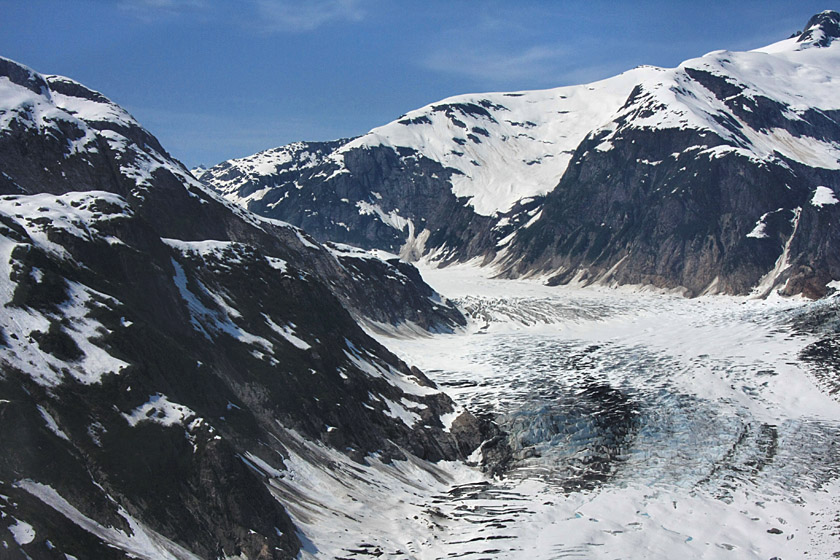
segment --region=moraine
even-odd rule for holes
[[[447,463],[434,467],[398,462],[359,469],[341,461],[335,472],[318,474],[349,489],[344,505],[331,502],[344,519],[325,527],[323,510],[300,508],[292,513],[321,556],[447,558],[611,558],[643,555],[648,558],[701,557],[764,558],[800,557],[805,551],[824,558],[840,550],[835,537],[840,509],[840,403],[829,397],[825,367],[803,359],[803,352],[824,333],[805,319],[834,311],[837,302],[767,301],[722,297],[687,299],[674,295],[629,290],[548,288],[536,282],[487,280],[481,271],[465,266],[423,270],[426,280],[470,315],[470,326],[454,335],[379,337],[402,358],[421,367],[458,402],[476,412],[490,413],[507,433],[513,456],[504,477],[489,478],[475,470]],[[319,479],[310,472],[296,475],[313,483]]]

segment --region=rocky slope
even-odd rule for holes
[[[64,77],[44,76],[7,59],[0,59],[0,292],[0,532],[4,558],[293,558],[302,544],[282,503],[295,487],[293,479],[282,483],[288,491],[278,500],[268,484],[285,477],[284,458],[307,456],[307,446],[326,445],[361,463],[372,455],[385,462],[409,456],[429,460],[466,458],[494,429],[456,406],[418,370],[410,368],[361,330],[358,320],[386,329],[406,325],[443,331],[463,322],[463,317],[424,284],[415,270],[391,257],[323,246],[289,224],[257,218],[208,191],[127,113],[100,94]]]
[[[661,82],[639,84],[610,122],[593,131],[577,148],[569,169],[547,199],[540,218],[512,242],[506,262],[511,272],[536,271],[558,273],[552,281],[565,282],[574,277],[667,287],[681,286],[694,295],[705,292],[765,293],[778,286],[787,294],[803,293],[813,297],[825,294],[827,284],[840,277],[840,263],[833,248],[840,242],[835,190],[840,190],[840,113],[836,96],[840,51],[833,41],[840,16],[834,12],[815,15],[802,35],[751,53],[715,52],[665,72]]]
[[[400,252],[406,258],[426,257],[444,262],[480,257],[509,276],[547,274],[555,284],[575,281],[649,285],[681,289],[685,294],[726,293],[765,295],[774,289],[818,298],[839,278],[836,192],[840,190],[840,104],[836,95],[840,56],[840,13],[828,10],[811,18],[804,31],[784,41],[750,52],[716,51],[673,68],[640,67],[597,83],[539,91],[462,95],[414,111],[359,138],[335,143],[300,143],[221,164],[206,171],[201,179],[228,199],[257,212],[299,224],[317,238]]]

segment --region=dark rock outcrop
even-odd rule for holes
[[[202,181],[226,195],[241,201],[250,210],[258,214],[292,223],[310,233],[321,242],[332,241],[369,249],[383,249],[410,259],[418,257],[431,248],[449,248],[463,259],[484,255],[496,245],[490,228],[495,220],[474,214],[464,199],[459,199],[452,193],[449,181],[454,171],[410,149],[379,147],[350,149],[338,160],[330,155],[348,141],[343,140],[331,143],[297,143],[212,167],[202,175]],[[256,163],[264,160],[272,162],[268,173]],[[268,190],[263,196],[255,197],[263,188]]]

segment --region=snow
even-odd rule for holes
[[[128,367],[128,363],[112,356],[95,342],[101,335],[102,325],[92,318],[88,317],[94,301],[110,301],[112,308],[120,304],[115,300],[75,282],[68,282],[69,300],[61,306],[63,316],[70,321],[70,326],[66,330],[67,334],[74,340],[84,355],[79,361],[70,368],[71,374],[80,382],[86,384],[99,383],[106,374],[117,374]]]
[[[831,188],[823,186],[817,186],[811,200],[811,204],[816,207],[821,208],[827,205],[833,205],[838,203],[838,200],[835,195],[833,190]]]
[[[362,259],[371,259],[386,262],[395,259],[399,259],[398,255],[379,249],[366,250],[354,246],[341,243],[330,242],[326,247],[330,253],[337,257],[348,257]]]
[[[99,100],[90,99],[66,95],[51,90],[51,101],[58,107],[82,121],[87,122],[113,123],[127,128],[132,127],[140,127],[139,123],[124,109],[103,97]],[[87,91],[85,86],[74,80],[62,76],[46,75],[43,77],[52,85],[58,82],[73,85]]]
[[[759,51],[743,52],[718,51],[685,62],[675,69],[664,70],[656,79],[640,82],[642,94],[621,110],[615,122],[600,128],[606,133],[601,146],[605,146],[615,136],[628,128],[645,129],[693,129],[712,132],[725,140],[728,146],[714,148],[716,156],[731,150],[759,161],[775,161],[779,154],[808,165],[830,169],[840,169],[840,145],[804,135],[795,136],[783,128],[754,130],[732,113],[725,103],[690,77],[688,72],[692,70],[704,71],[741,87],[746,98],[766,97],[787,105],[788,119],[799,119],[799,113],[810,109],[833,110],[840,107],[836,94],[837,82],[834,69],[840,65],[840,49],[832,47],[807,55],[799,51],[763,52]],[[746,147],[741,138],[721,123],[717,115],[727,115],[739,123],[738,132],[748,140]]]
[[[69,259],[69,255],[61,245],[49,239],[49,231],[59,231],[89,241],[107,238],[98,231],[101,224],[107,227],[111,221],[129,218],[133,214],[128,204],[122,197],[116,194],[102,191],[87,191],[55,195],[47,193],[28,195],[8,195],[0,196],[0,213],[5,214],[22,227],[37,245],[62,258]],[[107,213],[102,210],[106,206],[110,209]]]
[[[39,404],[37,407],[48,428],[57,436],[62,439],[69,442],[70,440],[66,433],[62,431],[53,417]]]
[[[468,264],[436,269],[421,263],[421,271],[430,285],[468,311],[471,323],[458,333],[394,338],[380,335],[379,340],[411,364],[415,364],[469,410],[492,413],[512,435],[512,443],[538,452],[518,455],[506,478],[489,478],[470,465],[444,462],[433,464],[412,457],[384,464],[375,453],[359,464],[336,450],[287,430],[283,453],[260,458],[247,452],[241,459],[261,476],[288,509],[306,544],[299,558],[348,557],[360,549],[382,558],[491,557],[495,558],[624,557],[627,553],[653,559],[733,556],[754,558],[828,556],[836,552],[835,519],[840,512],[840,455],[831,443],[840,437],[840,404],[820,389],[798,353],[814,339],[809,335],[791,336],[789,318],[823,302],[714,297],[684,298],[623,288],[550,288],[535,280],[492,280],[492,271]],[[587,396],[590,385],[614,387],[632,403],[633,434],[603,482],[572,489],[562,484],[595,467],[583,459],[599,456],[601,433],[609,434],[616,422],[598,423],[610,410],[594,408]],[[367,374],[412,383],[347,341],[347,356]],[[370,395],[370,400],[384,403],[389,416],[410,426],[418,420],[419,403]],[[551,409],[559,419],[555,433],[538,421]],[[460,407],[440,418],[447,431],[461,411]]]
[[[265,187],[243,197],[237,193],[242,179],[260,181],[267,177],[277,177],[283,173],[298,171],[312,168],[324,162],[326,157],[310,147],[306,142],[296,142],[288,145],[263,151],[253,155],[227,161],[225,166],[220,168],[216,167],[204,171],[200,174],[211,180],[227,200],[246,207],[249,202],[261,200],[275,185],[276,181],[272,181]],[[333,174],[345,172],[342,165]]]
[[[12,533],[14,540],[20,545],[25,545],[30,543],[34,540],[36,533],[32,526],[25,522],[15,519],[15,523],[8,526],[8,530]]]
[[[250,452],[246,452],[244,456],[240,456],[243,462],[263,477],[280,477],[284,476],[283,472],[273,467],[266,462]]]
[[[113,152],[122,176],[135,181],[131,193],[141,201],[152,184],[152,177],[159,171],[169,172],[181,181],[189,195],[202,200],[207,199],[215,200],[252,225],[261,228],[261,220],[229,201],[199,181],[179,163],[164,152],[160,152],[146,142],[136,143],[131,137],[149,134],[126,111],[96,92],[82,93],[83,97],[61,94],[43,86],[38,93],[13,83],[7,77],[0,77],[0,128],[8,128],[12,121],[46,136],[67,138],[65,123],[77,131],[76,139],[68,141],[65,157],[76,154],[94,154],[99,152],[98,143],[103,140]],[[22,72],[28,72],[32,79],[43,80],[54,87],[61,83],[72,84],[84,90],[88,89],[70,79],[58,76],[42,76],[21,65]],[[204,198],[198,196],[200,191]]]
[[[422,271],[433,287],[469,311],[470,325],[456,334],[379,339],[409,363],[418,365],[468,409],[493,413],[523,449],[531,445],[539,453],[519,456],[508,478],[490,479],[468,465],[449,463],[431,464],[412,457],[384,464],[375,454],[359,465],[337,451],[289,433],[306,454],[290,446],[279,467],[248,452],[241,459],[269,479],[305,536],[303,556],[342,557],[367,542],[382,548],[384,557],[429,558],[480,555],[502,558],[613,557],[632,554],[649,558],[714,557],[731,552],[740,557],[827,557],[836,552],[835,520],[840,509],[837,457],[832,445],[840,434],[840,405],[819,388],[798,354],[814,337],[792,336],[784,319],[814,303],[722,297],[682,298],[633,290],[548,288],[536,280],[503,281],[486,278],[492,271],[468,265]],[[727,110],[722,102],[689,78],[686,70],[695,67],[743,84],[747,97],[765,95],[789,104],[789,120],[811,107],[837,110],[837,48],[815,49],[788,41],[748,53],[715,52],[672,69],[645,67],[593,84],[536,92],[458,96],[407,114],[416,124],[390,123],[351,143],[337,153],[372,146],[409,147],[453,169],[452,192],[467,197],[477,213],[493,216],[518,202],[550,191],[565,171],[574,149],[593,129],[606,133],[596,149],[609,151],[621,129],[616,120],[647,105],[666,107],[627,125],[647,129],[679,128],[711,131],[736,144],[699,151],[715,158],[733,152],[765,162],[780,155],[817,167],[840,170],[840,147],[833,143],[791,134],[784,129],[742,130],[747,142],[739,141],[713,117]],[[36,311],[6,306],[2,329],[18,336],[1,359],[49,387],[61,383],[61,369],[85,384],[126,367],[92,342],[101,326],[87,317],[87,302],[105,297],[72,282],[62,312],[72,319],[68,333],[85,353],[79,364],[62,363],[26,341],[33,331],[49,328],[49,318]],[[66,252],[47,238],[47,226],[88,240],[98,237],[96,222],[129,216],[125,200],[108,193],[0,197],[0,210],[25,228],[35,244],[66,259]],[[600,429],[601,410],[581,409],[591,385],[613,387],[629,400],[638,428],[603,483],[569,490],[562,484],[592,466],[577,459],[599,453],[586,445]],[[0,79],[1,119],[19,118],[47,130],[56,116],[76,124],[91,138],[84,122],[137,123],[109,104],[28,91]],[[89,532],[138,558],[189,558],[193,556],[120,511],[133,530],[128,534],[85,517],[49,486],[26,480],[16,484]],[[209,339],[221,332],[271,353],[274,345],[235,324],[240,315],[225,294],[215,293],[173,261],[173,280],[191,314],[194,327]],[[133,427],[146,420],[166,426],[185,425],[196,413],[160,393],[122,417]],[[364,373],[387,380],[410,396],[437,393],[348,343],[345,356]],[[276,173],[280,164],[317,165],[315,154],[282,152],[245,158],[254,176]],[[136,152],[139,158],[121,169],[142,187],[160,167],[184,173],[160,154]],[[221,241],[189,242],[169,239],[164,241],[183,254],[237,259],[237,245]],[[766,296],[789,266],[789,249],[797,232],[801,208],[791,215],[793,232],[774,268],[756,290]],[[373,396],[387,407],[385,414],[412,427],[419,419],[420,403]],[[415,238],[413,222],[370,201],[356,207]],[[281,325],[264,315],[267,327],[300,350],[311,348],[290,323]],[[839,202],[830,187],[816,187],[810,204],[820,208]],[[34,540],[34,528],[16,520],[12,534],[20,545]],[[100,134],[116,149],[133,150],[123,135],[107,130]],[[99,216],[91,203],[105,198],[120,210],[111,215]],[[10,302],[15,284],[0,276],[0,303]],[[2,237],[0,255],[9,266],[16,241]],[[537,421],[554,409],[561,419],[555,432]],[[45,408],[38,407],[47,428],[68,439]],[[621,108],[632,87],[643,84],[641,101]],[[747,237],[766,238],[764,214]],[[440,418],[447,431],[461,411],[460,407]],[[487,113],[458,110],[457,103],[483,107]],[[437,108],[447,104],[465,129]],[[319,247],[295,229],[303,246]],[[285,271],[285,261],[268,258],[272,266]],[[333,255],[360,254],[339,246]],[[268,192],[263,189],[245,198],[253,201]],[[525,228],[540,217],[537,208]]]
[[[774,265],[774,268],[770,271],[760,280],[758,285],[752,290],[752,295],[758,297],[767,297],[771,291],[778,283],[779,279],[782,275],[790,266],[790,249],[792,245],[798,229],[802,209],[798,207],[792,211],[792,215],[791,221],[793,228],[791,235],[787,240],[781,254]]]
[[[42,351],[32,336],[37,332],[44,333],[48,331],[53,320],[39,310],[8,305],[12,301],[17,284],[10,277],[13,262],[12,253],[18,244],[0,235],[0,263],[4,264],[6,274],[0,274],[0,305],[4,305],[4,311],[0,316],[0,324],[6,336],[8,346],[0,358],[0,362],[26,373],[39,384],[49,387],[60,385],[67,375],[84,384],[98,384],[105,375],[118,374],[129,364],[112,356],[97,343],[104,327],[89,315],[93,306],[104,304],[113,307],[120,305],[116,300],[76,282],[66,281],[68,299],[60,305],[61,313],[69,321],[63,330],[76,344],[83,353],[78,360],[68,362]],[[61,219],[56,217],[55,227],[62,227]],[[0,200],[0,211],[4,211],[3,204],[6,200]],[[37,239],[37,232],[30,230],[30,235]],[[94,229],[88,226],[85,231],[89,232]],[[45,416],[45,422],[50,425],[49,421]]]
[[[349,349],[344,351],[345,355],[353,365],[361,371],[372,377],[383,378],[407,395],[426,396],[436,394],[440,392],[439,390],[419,384],[414,377],[406,375],[401,372],[395,370],[388,364],[379,363],[374,357],[370,356],[365,352],[358,349],[348,341],[346,341]]]
[[[184,425],[187,420],[196,416],[195,412],[183,405],[170,401],[166,395],[156,394],[151,396],[148,401],[127,414],[123,413],[122,415],[129,424],[133,427],[137,426],[140,422],[147,421],[153,422],[165,426],[171,426],[177,424]]]
[[[403,231],[407,227],[413,228],[410,221],[400,216],[398,210],[394,210],[386,214],[379,205],[370,203],[365,201],[359,201],[355,204],[359,209],[359,214],[364,215],[376,215],[385,224],[390,226],[399,231]]]
[[[213,292],[197,279],[192,279],[192,284],[207,298],[211,299],[216,305],[218,309],[211,309],[190,289],[185,271],[180,263],[173,259],[172,263],[175,273],[173,281],[189,311],[191,316],[191,322],[196,331],[202,334],[209,340],[221,333],[225,334],[246,344],[258,347],[269,354],[273,353],[274,347],[268,340],[248,332],[236,324],[232,318],[241,318],[239,312],[220,295]]]
[[[186,241],[168,238],[161,238],[166,244],[185,253],[195,253],[202,256],[212,255],[218,258],[222,255],[226,255],[225,259],[230,259],[230,253],[238,244],[228,241],[207,240],[195,241]]]
[[[36,130],[45,135],[56,137],[64,137],[60,123],[66,123],[81,132],[79,137],[69,142],[65,156],[86,151],[95,151],[96,134],[87,127],[85,123],[56,105],[51,92],[43,87],[39,93],[14,83],[4,75],[0,80],[0,129],[8,129],[13,121],[27,128]],[[40,78],[38,74],[28,68],[20,66],[33,77]],[[12,65],[17,63],[4,58]]]
[[[443,427],[445,431],[450,431],[454,422],[464,411],[461,407],[457,406],[452,412],[443,414],[440,415],[440,420]]]
[[[409,427],[414,426],[422,418],[417,414],[411,411],[400,403],[395,402],[383,397],[378,398],[387,406],[388,410],[383,411],[385,415],[400,421]]]
[[[201,180],[202,176],[207,172],[207,167],[203,165],[199,165],[189,170],[190,172],[196,179]]]
[[[117,512],[126,520],[131,530],[127,533],[112,527],[106,527],[86,516],[72,505],[54,489],[47,485],[26,479],[16,482],[15,486],[27,492],[71,521],[80,528],[98,537],[116,548],[142,560],[198,560],[197,556],[147,527],[135,519],[120,507]]]
[[[783,210],[781,208],[773,212],[764,213],[756,223],[755,227],[745,237],[752,238],[761,239],[769,237],[766,232],[766,223],[765,221],[770,214]]]
[[[224,199],[229,208],[234,209],[246,219],[262,229],[262,225],[268,225],[272,227],[287,230],[291,232],[295,235],[302,246],[311,249],[320,250],[322,248],[311,236],[301,229],[283,221],[258,215],[247,211]]]
[[[567,406],[565,426],[576,438],[539,443],[537,454],[518,459],[507,478],[491,480],[472,469],[449,463],[433,465],[414,460],[383,465],[368,457],[369,467],[355,466],[336,452],[315,446],[323,461],[311,463],[292,452],[284,462],[289,472],[270,484],[281,491],[302,490],[311,501],[297,502],[288,509],[314,547],[301,557],[345,556],[364,542],[380,549],[383,558],[489,555],[494,558],[623,557],[628,551],[645,558],[717,557],[730,551],[740,557],[829,557],[835,550],[833,520],[840,511],[838,455],[825,447],[840,434],[840,404],[818,388],[798,353],[813,338],[789,336],[786,318],[816,303],[756,300],[719,296],[690,299],[623,289],[548,288],[537,281],[489,279],[490,272],[475,266],[454,266],[443,269],[423,268],[422,273],[435,289],[471,311],[471,324],[458,334],[380,339],[407,362],[417,365],[469,409],[494,412],[516,438],[535,438],[541,432],[526,422],[542,407]],[[590,383],[609,384],[630,397],[641,426],[607,482],[570,491],[558,483],[580,468],[574,457],[599,449],[581,444],[598,432],[597,411],[576,417]],[[764,432],[776,434],[771,452],[761,438]]]
[[[340,148],[336,154],[341,155],[352,149],[378,146],[407,147],[458,172],[452,178],[452,189],[456,196],[470,198],[469,203],[478,214],[489,215],[507,211],[519,200],[547,193],[555,187],[566,168],[576,147],[593,128],[605,124],[626,99],[636,82],[644,76],[655,76],[660,69],[639,68],[607,80],[585,85],[526,92],[474,94],[455,96],[410,112],[399,120],[378,128]],[[441,110],[435,108],[459,104],[471,104],[485,109],[491,117],[454,111],[455,118],[467,125],[468,129],[461,128]],[[463,145],[453,139],[465,139],[465,134],[473,134],[481,143],[469,140]],[[404,125],[400,121],[428,119],[430,123]],[[472,132],[477,128],[487,131],[488,136]]]
[[[786,167],[788,160],[827,170],[840,170],[840,144],[817,134],[791,132],[782,126],[750,127],[749,118],[760,118],[751,103],[766,98],[780,104],[782,115],[787,121],[804,123],[816,113],[840,109],[837,70],[840,66],[840,40],[826,48],[815,48],[794,38],[748,52],[714,51],[671,68],[641,66],[611,78],[588,84],[534,91],[481,93],[454,96],[422,107],[343,145],[330,154],[311,155],[306,144],[298,143],[229,162],[241,175],[234,177],[221,174],[212,180],[228,199],[244,204],[262,197],[275,186],[278,169],[297,169],[329,162],[336,166],[318,176],[325,182],[333,175],[348,173],[343,160],[349,151],[381,147],[414,151],[403,159],[430,158],[449,170],[452,193],[465,198],[477,214],[497,217],[513,208],[515,204],[552,191],[563,176],[576,150],[586,138],[599,138],[595,151],[613,151],[617,140],[630,130],[691,130],[716,145],[719,137],[725,143],[711,147],[702,143],[688,148],[699,157],[719,158],[739,155],[756,163]],[[377,192],[369,200],[345,201],[358,207],[360,214],[372,216],[408,236],[399,256],[408,261],[418,260],[427,250],[426,241],[431,233],[393,209],[385,207]],[[690,76],[695,71],[706,72],[741,90],[738,106],[721,99]],[[237,190],[248,181],[260,188],[241,197]],[[653,167],[662,162],[639,159],[635,163]],[[758,224],[750,236],[760,238],[765,232]],[[508,245],[509,237],[496,242],[499,248]],[[522,227],[534,224],[536,216]],[[637,96],[628,98],[637,87]]]
[[[159,153],[147,145],[139,146],[122,133],[127,130],[142,130],[137,121],[123,109],[93,91],[91,99],[62,94],[45,88],[39,94],[10,82],[7,78],[1,77],[0,85],[0,128],[8,128],[13,119],[27,128],[33,128],[44,134],[61,138],[67,136],[60,126],[61,122],[68,123],[78,131],[78,138],[69,141],[66,156],[82,153],[98,153],[97,141],[102,138],[116,154],[122,174],[136,181],[135,195],[142,196],[143,189],[150,187],[151,174],[158,169],[165,169],[195,186],[204,189],[186,170],[163,153]],[[54,86],[60,83],[72,84],[86,91],[86,88],[68,78],[57,76],[41,76],[24,67],[26,71]]]
[[[214,267],[230,268],[234,265],[243,264],[245,256],[253,253],[253,248],[245,244],[228,241],[211,240],[189,241],[167,238],[161,238],[164,243],[184,254],[198,256],[205,260],[212,259]],[[264,258],[270,267],[283,273],[287,271],[288,265],[284,259],[266,255]]]
[[[745,88],[746,98],[764,96],[788,105],[788,119],[801,120],[800,113],[812,108],[831,111],[838,108],[836,68],[840,65],[840,46],[808,50],[790,39],[763,49],[747,52],[716,51],[669,69],[643,66],[599,82],[540,91],[460,95],[420,108],[341,147],[338,155],[357,148],[381,146],[410,148],[456,172],[451,178],[453,194],[470,198],[469,204],[481,215],[494,215],[509,210],[517,201],[551,191],[565,172],[574,151],[586,136],[601,131],[608,133],[596,148],[604,152],[613,149],[612,137],[626,127],[654,129],[691,128],[715,132],[732,145],[726,147],[762,161],[774,160],[780,154],[808,165],[830,169],[840,169],[840,145],[807,136],[795,136],[781,128],[754,130],[745,125],[740,131],[749,138],[747,147],[714,117],[732,111],[685,72],[689,69],[704,70]],[[632,89],[640,85],[642,97],[622,108]],[[480,142],[466,141],[465,135],[477,127],[489,134],[476,136]],[[486,112],[459,110],[459,105],[484,108]],[[647,117],[639,116],[641,107],[653,109]],[[619,118],[631,116],[629,124],[621,125]]]
[[[429,519],[424,498],[435,492],[445,492],[452,481],[475,477],[474,471],[454,464],[430,464],[414,459],[384,463],[375,456],[366,457],[368,468],[352,462],[343,454],[315,442],[308,442],[293,432],[287,431],[288,435],[306,448],[304,453],[290,447],[284,457],[285,472],[269,481],[272,490],[288,504],[287,509],[298,527],[302,529],[304,548],[300,555],[301,559],[347,557],[349,550],[369,548],[372,554],[376,545],[389,552],[400,550],[401,554],[388,554],[386,558],[426,558],[441,557],[440,551],[433,549],[432,532],[427,524]],[[307,497],[303,500],[293,498],[302,495]]]
[[[295,330],[295,326],[293,323],[283,326],[276,324],[268,315],[263,314],[266,324],[275,332],[281,336],[291,344],[301,350],[309,350],[311,345],[296,335]]]
[[[752,238],[761,239],[770,237],[766,233],[766,224],[760,219],[756,224],[754,228],[745,237]]]

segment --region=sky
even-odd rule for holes
[[[326,140],[360,135],[415,108],[461,93],[539,89],[591,82],[643,64],[670,67],[716,49],[747,50],[781,40],[802,29],[810,16],[825,9],[839,9],[827,0],[638,1],[353,0],[0,0],[0,54],[45,73],[68,76],[102,93],[125,108],[153,133],[171,154],[189,166],[215,163],[299,140]]]

